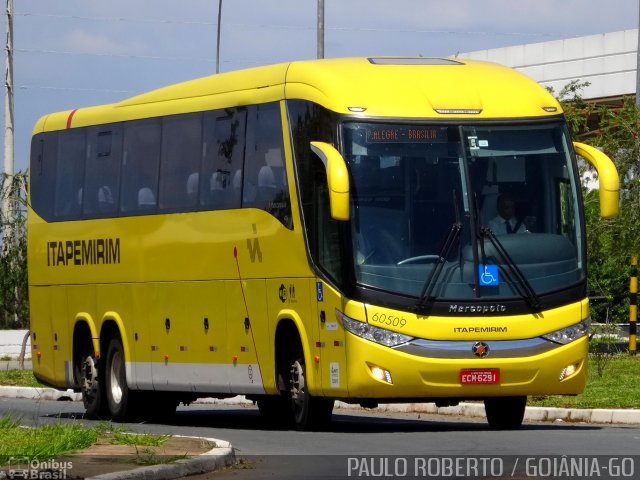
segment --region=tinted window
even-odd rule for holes
[[[283,143],[280,110],[279,104],[274,103],[250,107],[247,131],[247,142],[245,158],[245,169],[242,207],[253,207],[265,210],[273,215],[289,228],[292,227],[290,201],[283,152]]]
[[[84,217],[113,216],[117,211],[120,181],[120,169],[122,157],[122,124],[112,124],[87,128],[87,145],[86,178],[84,188]]]
[[[345,260],[341,246],[340,224],[330,216],[326,171],[322,162],[318,156],[311,152],[310,141],[323,141],[337,146],[336,126],[339,120],[335,114],[318,105],[301,100],[288,102],[288,108],[293,141],[295,164],[298,176],[299,190],[308,245],[314,264],[321,268],[326,274],[344,288],[347,284],[344,270]]]
[[[208,209],[217,209],[240,208],[240,204],[242,181],[242,169],[244,153],[244,144],[246,120],[246,111],[242,109],[228,109],[222,112],[210,112],[205,114],[202,176],[200,185],[201,191],[201,205]]]
[[[200,182],[199,177],[199,170],[201,162],[202,142],[202,114],[188,114],[165,117],[163,121],[162,142],[162,152],[160,172],[160,209],[164,211],[176,211],[193,210],[197,208]]]
[[[292,229],[291,210],[284,156],[280,109],[278,102],[248,107],[232,108],[200,113],[184,114],[37,134],[32,141],[32,201],[34,210],[47,219],[62,220],[190,211],[241,208],[259,208],[272,214],[288,227]]]
[[[122,184],[120,204],[120,210],[124,213],[149,213],[156,210],[157,203],[158,173],[161,139],[161,124],[160,119],[150,119],[148,120],[136,121],[125,124],[122,172]]]
[[[58,132],[50,132],[36,135],[32,140],[31,151],[30,182],[30,196],[32,207],[36,213],[46,220],[51,220],[53,212],[53,202],[55,191],[55,183],[51,180],[55,178],[58,136]]]
[[[73,129],[60,132],[59,137],[56,173],[54,214],[56,218],[67,219],[78,218],[81,213],[84,194],[83,190],[86,149],[85,144],[85,129]]]

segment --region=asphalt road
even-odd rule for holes
[[[126,424],[128,429],[149,433],[165,433],[219,438],[232,442],[241,461],[239,468],[198,477],[242,480],[258,478],[335,478],[372,476],[376,473],[389,473],[388,477],[410,476],[417,471],[423,479],[424,469],[414,470],[418,462],[424,468],[428,459],[429,473],[440,473],[447,478],[447,458],[457,457],[498,459],[493,461],[494,470],[499,467],[507,477],[515,463],[523,470],[525,459],[538,456],[553,458],[564,455],[583,463],[598,461],[605,469],[610,467],[611,458],[636,457],[624,464],[625,470],[619,469],[620,477],[640,478],[640,429],[636,426],[607,426],[558,422],[550,423],[526,423],[517,431],[489,431],[485,420],[410,414],[385,414],[374,411],[336,410],[334,420],[325,431],[305,432],[270,430],[265,428],[256,408],[249,406],[194,405],[180,408],[174,420],[166,424]],[[0,416],[10,413],[27,424],[62,421],[84,421],[82,405],[77,402],[40,401],[2,398],[0,402]],[[554,468],[551,461],[532,463],[534,469],[527,472],[549,477],[541,468]],[[491,477],[491,472],[480,469],[477,478]],[[474,478],[476,471],[472,468],[471,475],[462,478]]]

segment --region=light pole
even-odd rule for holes
[[[220,73],[219,72],[220,54],[220,40],[221,22],[222,4],[222,0],[218,0],[218,8],[217,31],[216,54],[216,74]]]
[[[317,58],[320,59],[324,58],[324,0],[318,0],[317,13]]]
[[[4,138],[4,173],[2,185],[2,198],[0,200],[2,203],[2,219],[6,224],[6,231],[3,225],[0,233],[8,235],[10,229],[11,203],[8,195],[14,171],[14,112],[13,89],[13,0],[7,0],[6,5],[6,26],[7,30],[6,37],[5,80],[5,104],[4,121],[5,125]]]
[[[5,113],[4,117],[5,121],[5,133],[4,138],[5,142],[4,149],[4,173],[10,176],[14,174],[14,137],[13,135],[14,131],[13,120],[14,116],[13,93],[13,0],[7,0],[6,7],[6,25],[7,31],[6,36],[5,80]]]

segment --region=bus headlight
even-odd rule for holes
[[[370,325],[370,324],[358,321],[353,319],[336,309],[336,316],[345,329],[351,333],[364,339],[390,347],[393,347],[413,340],[413,337]]]
[[[578,323],[570,326],[542,336],[545,339],[563,345],[571,342],[588,334],[590,327],[590,317]]]

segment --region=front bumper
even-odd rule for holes
[[[434,399],[446,397],[461,399],[474,399],[495,396],[549,395],[556,394],[572,395],[581,393],[586,385],[588,338],[583,337],[564,346],[534,339],[530,343],[535,344],[537,348],[513,348],[518,342],[511,341],[507,348],[500,348],[500,341],[487,341],[488,346],[495,345],[496,356],[488,355],[483,358],[474,357],[470,349],[475,342],[459,342],[460,358],[442,358],[452,356],[451,352],[438,356],[425,356],[429,349],[404,349],[412,352],[402,351],[403,347],[389,348],[346,333],[347,348],[348,390],[350,399],[373,399],[390,401],[396,399]],[[460,372],[464,369],[500,369],[499,384],[460,384]],[[374,375],[375,367],[389,373],[389,377],[383,378]],[[570,375],[565,374],[569,365],[574,370]],[[469,345],[465,351],[464,344]]]

